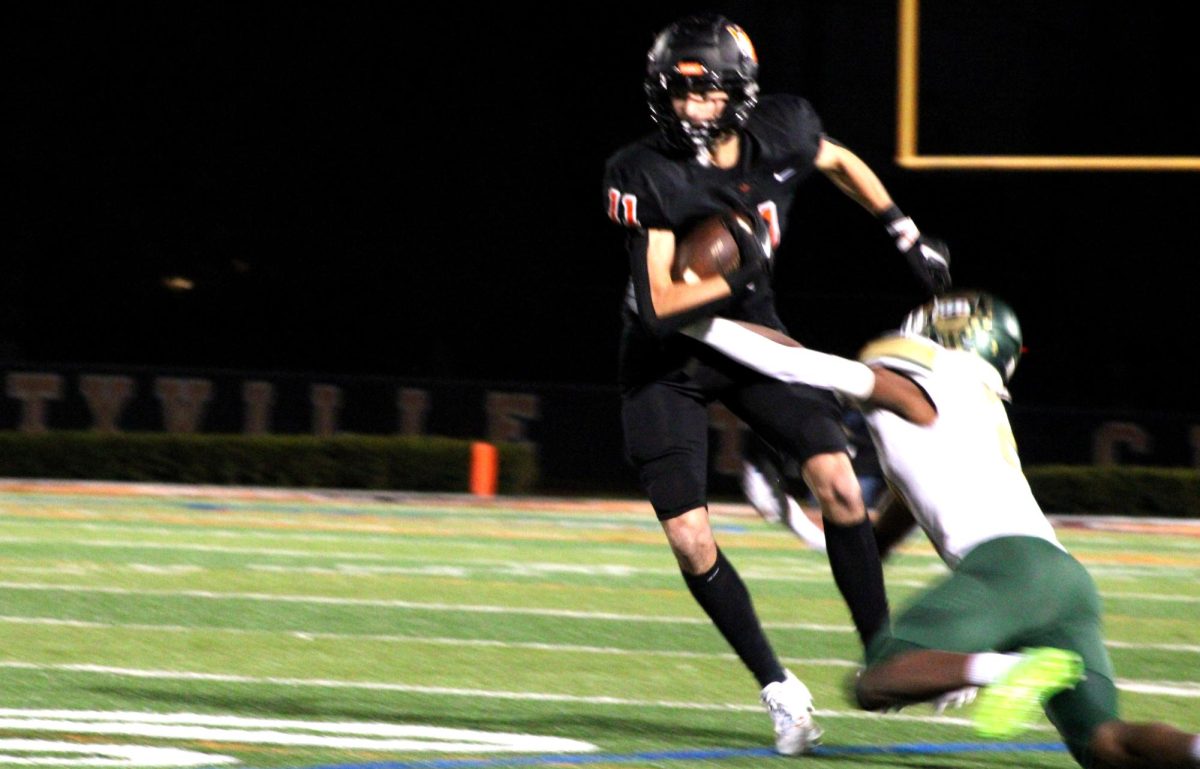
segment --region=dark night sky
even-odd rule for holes
[[[608,384],[614,381],[619,304],[626,272],[619,233],[601,216],[600,175],[606,155],[650,128],[640,89],[644,53],[655,30],[695,5],[671,2],[616,13],[616,7],[511,3],[434,18],[406,16],[397,3],[36,3],[3,12],[10,116],[3,162],[15,201],[6,228],[0,359],[9,363],[91,362]],[[801,92],[814,103],[829,132],[863,155],[922,228],[951,242],[957,284],[991,289],[1017,307],[1031,350],[1014,387],[1022,403],[1194,411],[1188,359],[1194,333],[1197,173],[912,172],[894,165],[895,14],[891,3],[822,1],[711,4],[742,23],[758,45],[765,89]],[[1166,4],[1142,3],[1143,19],[1109,17],[1082,0],[1058,5],[1051,16],[1035,2],[961,4],[927,0],[922,45],[922,150],[935,153],[1199,155],[1195,68]],[[811,345],[847,354],[870,335],[894,325],[917,297],[899,257],[870,218],[819,178],[803,189],[776,273],[783,315],[796,335]],[[195,281],[191,292],[169,292],[161,280],[176,274]]]

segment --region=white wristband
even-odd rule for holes
[[[778,343],[736,322],[721,318],[715,318],[685,327],[682,332],[702,341],[735,360],[766,375],[785,382],[800,383],[831,390],[861,401],[869,398],[875,386],[875,373],[862,363],[800,347],[793,347]]]
[[[887,231],[892,236],[899,251],[906,252],[917,242],[920,236],[920,232],[911,217],[906,216],[887,224]]]

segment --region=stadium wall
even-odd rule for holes
[[[148,433],[261,436],[440,436],[525,446],[537,460],[540,490],[551,492],[637,493],[635,478],[623,460],[619,423],[619,397],[615,387],[499,382],[494,383],[335,376],[305,373],[245,372],[61,365],[10,371],[4,375],[5,396],[0,402],[0,430],[31,434],[61,431],[88,431],[101,434]],[[1014,426],[1025,465],[1118,466],[1200,468],[1200,415],[1039,408],[1018,406],[1012,408]],[[735,493],[745,426],[717,404],[712,411],[712,468],[715,493]]]

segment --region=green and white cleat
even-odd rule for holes
[[[1047,700],[1059,692],[1072,688],[1085,676],[1082,658],[1075,652],[1049,647],[1023,649],[1022,659],[998,680],[980,691],[973,718],[977,733],[987,738],[1009,738],[1029,728]]]

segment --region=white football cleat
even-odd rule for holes
[[[743,460],[741,483],[743,492],[747,500],[760,516],[769,523],[778,523],[782,521],[786,512],[786,495],[782,488],[780,479],[774,473],[776,469],[769,464],[765,467],[761,467],[749,461]],[[772,477],[766,474],[772,472]]]
[[[787,500],[788,507],[785,520],[788,528],[810,548],[823,553],[826,552],[826,539],[823,530],[811,521],[801,507],[794,498],[788,495]]]
[[[778,754],[792,756],[806,753],[819,743],[823,730],[814,722],[812,697],[807,687],[789,671],[785,670],[786,680],[769,684],[762,690],[761,699],[772,717],[776,736],[775,747]]]

